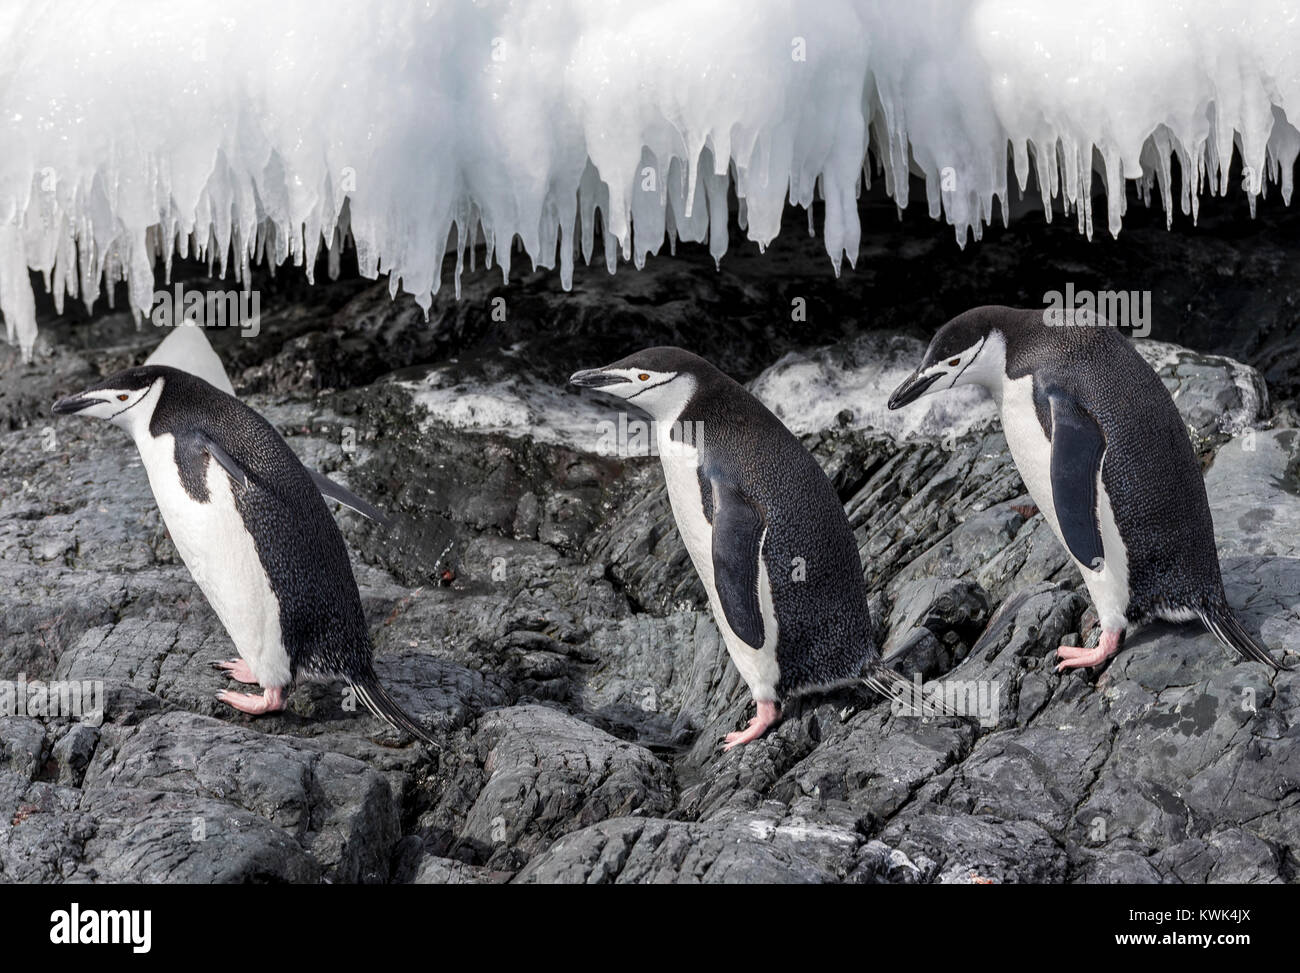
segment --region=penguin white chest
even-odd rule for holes
[[[1044,433],[1037,416],[1033,398],[1033,379],[1031,375],[1003,381],[1001,413],[1005,435],[1014,461],[1028,492],[1058,539],[1069,553],[1060,529],[1051,477],[1052,443]],[[1096,479],[1097,509],[1095,513],[1103,548],[1103,567],[1099,572],[1069,556],[1078,567],[1098,611],[1103,628],[1111,632],[1127,626],[1126,612],[1130,598],[1127,563],[1127,550],[1119,531],[1101,473],[1106,460],[1104,454]]]
[[[1032,375],[1004,382],[1001,413],[1004,431],[1012,457],[1028,492],[1055,533],[1060,536],[1051,483],[1051,442],[1044,433],[1036,412],[1032,394]]]
[[[670,503],[680,535],[706,590],[712,595],[714,588],[712,553],[712,526],[704,515],[698,469],[699,454],[697,449],[677,443],[660,442],[660,454]]]
[[[289,659],[282,640],[279,601],[263,568],[255,544],[235,504],[230,477],[217,461],[209,457],[206,470],[207,502],[196,501],[184,488],[175,459],[175,440],[170,433],[155,437],[146,433],[136,440],[161,516],[182,559],[259,683],[265,687],[283,687],[291,681]]]
[[[713,563],[713,528],[704,514],[699,474],[699,451],[692,446],[670,440],[667,431],[668,425],[660,422],[659,449],[671,507],[684,544],[708,595],[710,607],[729,654],[756,701],[776,701],[779,670],[776,653],[778,626],[761,544],[759,554],[759,597],[764,626],[764,645],[756,650],[737,635],[728,623],[717,593]]]

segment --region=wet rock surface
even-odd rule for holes
[[[134,448],[115,427],[49,415],[49,403],[101,374],[142,360],[162,335],[119,314],[45,316],[35,363],[0,355],[0,686],[102,686],[98,715],[79,720],[30,707],[0,717],[0,881],[679,882],[1295,881],[1300,874],[1300,678],[1236,659],[1197,626],[1150,625],[1100,672],[1054,673],[1055,648],[1096,638],[1096,620],[1076,571],[1025,494],[996,422],[890,430],[877,422],[868,394],[888,395],[874,347],[916,348],[946,316],[978,303],[1032,304],[1063,273],[1082,287],[1135,286],[1125,261],[1140,253],[1158,310],[1150,358],[1174,394],[1204,461],[1230,601],[1278,658],[1300,661],[1300,478],[1294,307],[1222,298],[1187,268],[1216,268],[1252,293],[1287,287],[1295,261],[1244,262],[1214,234],[1234,218],[1208,204],[1196,236],[1129,221],[1122,241],[1090,244],[1032,220],[960,253],[939,229],[911,217],[900,226],[869,197],[863,207],[886,222],[865,240],[860,270],[832,279],[818,248],[785,232],[764,257],[734,252],[719,270],[693,249],[635,272],[580,271],[571,295],[545,275],[467,278],[463,300],[443,294],[426,320],[409,300],[389,301],[385,284],[346,279],[308,289],[290,272],[264,285],[261,335],[213,334],[239,394],[271,420],[305,462],[348,484],[394,517],[386,530],[339,509],[371,628],[380,679],[441,744],[425,750],[353,707],[340,683],[302,683],[284,713],[250,721],[214,699],[228,683],[209,663],[234,656],[233,646],[172,548]],[[593,452],[607,404],[562,389],[568,372],[665,341],[694,347],[783,407],[841,494],[860,548],[882,646],[898,670],[944,680],[986,719],[920,718],[854,689],[800,698],[761,742],[723,754],[718,742],[749,717],[748,693],[728,659],[673,523],[657,461]],[[1262,253],[1277,251],[1296,217],[1266,206],[1251,230]],[[794,297],[807,299],[808,323],[790,326]],[[492,318],[491,297],[506,297],[506,320]]]

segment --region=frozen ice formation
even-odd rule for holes
[[[203,258],[242,281],[252,260],[312,266],[325,246],[334,272],[343,240],[354,242],[361,270],[429,305],[449,249],[456,253],[455,281],[478,241],[506,275],[517,243],[537,267],[555,267],[568,287],[577,250],[590,261],[599,218],[606,264],[642,261],[678,240],[705,241],[716,259],[726,251],[729,188],[739,201],[739,225],[762,248],[776,236],[784,204],[826,203],[821,231],[835,271],[858,252],[857,193],[873,175],[905,207],[909,172],[923,176],[931,216],[947,218],[962,242],[1005,209],[1010,175],[1023,192],[1032,172],[1049,214],[1052,200],[1092,233],[1092,175],[1100,174],[1111,233],[1120,231],[1128,179],[1172,213],[1176,156],[1182,209],[1195,217],[1200,192],[1226,192],[1235,148],[1250,205],[1271,180],[1289,202],[1300,137],[1300,8],[1280,0],[1234,5],[1215,0],[1061,3],[1050,0],[765,0],[662,0],[439,0],[330,6],[326,12],[309,0],[103,3],[56,0],[0,6],[0,303],[9,339],[30,355],[36,335],[29,269],[41,272],[59,307],[65,295],[92,303],[104,287],[125,279],[132,311],[148,312],[158,270],[166,280],[173,254]]]

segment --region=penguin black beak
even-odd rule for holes
[[[570,384],[586,388],[597,388],[629,382],[628,378],[615,374],[609,373],[598,368],[580,371],[573,374],[569,380]]]
[[[912,402],[920,397],[940,378],[946,373],[941,372],[928,375],[924,377],[918,377],[918,373],[914,372],[911,376],[900,385],[891,395],[887,403],[888,409],[895,410]]]
[[[53,405],[52,410],[55,414],[64,415],[73,414],[98,403],[102,400],[83,395],[74,395],[59,400]]]

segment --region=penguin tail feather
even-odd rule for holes
[[[398,731],[407,733],[427,745],[436,749],[441,748],[430,736],[390,695],[380,683],[375,673],[371,670],[357,678],[350,680],[350,684],[368,710]]]
[[[1215,603],[1205,609],[1198,609],[1197,613],[1208,630],[1226,646],[1235,650],[1249,660],[1259,662],[1269,666],[1278,671],[1290,671],[1291,667],[1275,662],[1265,647],[1246,630],[1227,603]]]
[[[926,696],[919,691],[915,683],[879,662],[871,662],[861,680],[867,687],[886,699],[899,702],[908,707],[911,715],[965,718],[966,714],[960,713],[940,696]]]

